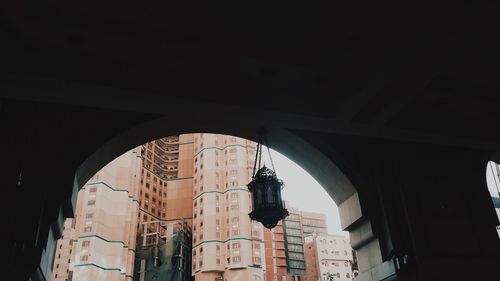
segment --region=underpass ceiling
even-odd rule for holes
[[[13,77],[52,84],[53,93],[72,98],[77,105],[88,98],[83,91],[65,92],[60,90],[60,85],[67,83],[124,90],[112,93],[101,89],[90,95],[95,97],[106,95],[118,99],[114,107],[126,102],[128,107],[150,100],[170,106],[171,96],[193,104],[198,101],[253,109],[257,108],[311,117],[319,117],[361,134],[381,134],[385,130],[401,131],[495,143],[500,141],[500,134],[494,131],[500,115],[497,68],[499,44],[495,29],[498,24],[494,7],[488,4],[451,1],[435,3],[431,6],[403,4],[392,5],[348,3],[336,4],[317,1],[298,3],[267,3],[263,6],[256,3],[202,4],[156,1],[87,1],[80,3],[55,0],[51,1],[26,2],[22,5],[5,0],[1,32],[5,40],[0,68],[4,94],[18,84],[9,85]],[[32,92],[23,97],[17,92],[17,98],[31,98]]]

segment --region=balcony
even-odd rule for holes
[[[179,158],[178,160],[178,157],[171,157],[163,156],[162,159],[165,162],[171,163],[178,162]]]

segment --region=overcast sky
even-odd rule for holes
[[[486,176],[488,188],[489,189],[492,196],[499,197],[498,190],[497,188],[500,188],[500,182],[498,178],[495,174],[497,173],[495,166],[492,161],[487,166]]]
[[[336,205],[332,199],[319,183],[303,169],[297,164],[278,152],[271,149],[273,161],[275,165],[277,176],[285,182],[284,195],[285,200],[289,201],[291,205],[301,210],[322,213],[327,216],[327,220],[328,230],[330,234],[349,234],[346,232],[341,232],[338,209]],[[263,149],[263,156],[266,166],[271,167],[267,156],[267,149]]]

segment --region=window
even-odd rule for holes
[[[92,206],[95,205],[96,201],[95,199],[93,200],[89,200],[88,202],[88,206]]]
[[[88,248],[90,244],[90,241],[86,240],[87,241],[83,241],[82,244],[82,248]]]
[[[89,192],[94,193],[97,191],[97,187],[91,187],[89,191]]]
[[[232,235],[239,235],[240,233],[239,229],[235,229],[237,230],[232,230]]]
[[[241,262],[241,257],[240,256],[236,256],[232,258],[232,261],[235,262]]]
[[[232,248],[235,249],[239,249],[240,247],[240,243],[238,242],[234,243],[232,243]]]
[[[88,255],[84,255],[80,256],[80,262],[87,262],[88,260]]]
[[[92,213],[87,213],[86,215],[86,219],[92,219],[94,214]]]
[[[92,231],[92,227],[90,226],[86,226],[88,227],[84,227],[84,232],[91,232]]]

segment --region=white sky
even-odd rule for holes
[[[278,178],[282,179],[285,183],[284,194],[284,199],[293,206],[303,211],[308,211],[322,213],[327,216],[327,223],[329,234],[341,234],[348,235],[348,232],[341,231],[338,209],[334,201],[322,187],[313,177],[297,164],[283,155],[276,151],[271,150],[273,160]],[[263,148],[263,160],[267,167],[271,166],[267,156],[267,148]]]
[[[497,185],[500,189],[500,182],[499,178],[495,175],[497,172],[493,162],[490,161],[487,166],[486,176],[488,189],[489,189],[492,196],[499,197],[500,195],[498,194]]]

